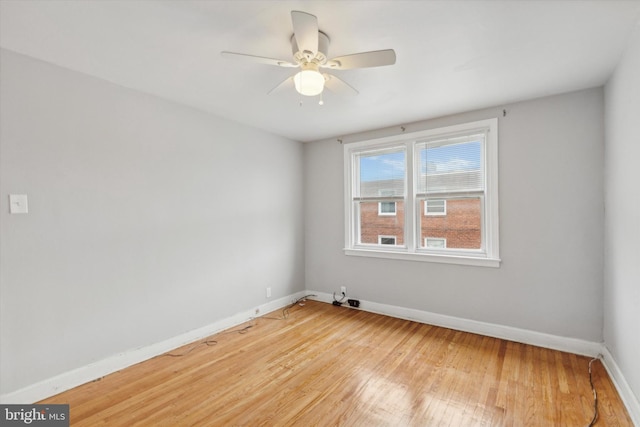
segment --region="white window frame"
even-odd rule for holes
[[[397,238],[396,236],[388,235],[378,235],[378,243],[379,245],[388,246],[393,246],[397,245]],[[391,239],[395,240],[393,244],[383,244],[382,241],[383,238]]]
[[[499,246],[498,186],[498,119],[494,118],[479,121],[375,139],[345,144],[344,148],[345,196],[345,254],[351,256],[359,256],[491,267],[500,267]],[[481,248],[477,250],[447,248],[439,250],[435,248],[420,248],[419,211],[418,200],[415,195],[417,191],[413,170],[415,166],[415,145],[425,139],[452,137],[475,133],[479,131],[485,133],[483,156],[485,172],[484,195],[482,199],[482,215]],[[406,161],[406,191],[403,199],[405,232],[403,245],[373,245],[358,244],[358,214],[352,191],[357,187],[357,173],[358,167],[353,160],[355,155],[366,151],[405,146]]]
[[[445,199],[432,199],[428,200],[424,200],[424,215],[427,216],[446,216],[447,212],[447,200]],[[437,201],[442,201],[444,205],[444,211],[442,212],[429,212],[428,207],[428,202],[434,202]]]

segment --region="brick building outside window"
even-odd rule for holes
[[[425,203],[420,204],[420,247],[444,247],[427,244],[426,239],[445,239],[447,248],[478,249],[481,245],[481,206],[479,198],[461,198],[446,200],[446,212],[441,214],[425,213]],[[380,242],[379,236],[396,236],[395,244],[400,246],[404,245],[404,204],[396,201],[396,215],[380,214],[379,204],[384,202],[361,203],[360,210],[361,244],[389,244]]]

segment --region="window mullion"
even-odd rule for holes
[[[404,239],[408,252],[416,252],[416,212],[415,197],[414,170],[415,166],[414,159],[414,141],[406,142],[406,156],[405,179],[406,183],[405,190],[405,231]]]

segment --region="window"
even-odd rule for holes
[[[388,201],[384,202],[378,202],[378,214],[382,216],[386,215],[388,216],[392,216],[396,215],[396,202],[391,202]],[[382,196],[394,196],[394,189],[378,188],[378,194]]]
[[[434,199],[430,200],[425,200],[425,204],[424,208],[425,215],[432,216],[437,216],[446,215],[446,200],[440,199]]]
[[[396,236],[385,236],[381,235],[379,236],[378,237],[378,243],[381,245],[396,245]]]
[[[378,214],[382,216],[383,215],[396,215],[396,203],[394,202],[379,202],[378,205]]]
[[[499,267],[498,237],[497,118],[482,121],[345,145],[345,254],[351,255],[406,259]]]
[[[426,237],[425,240],[425,245],[426,247],[435,248],[446,248],[446,239],[442,238]]]

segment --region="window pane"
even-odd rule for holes
[[[379,244],[379,236],[396,236],[395,245],[403,245],[404,227],[404,206],[403,202],[395,202],[396,210],[396,215],[379,215],[379,206],[378,202],[355,202],[359,212],[359,222],[360,226],[358,240],[362,244]]]
[[[356,165],[359,171],[358,178],[358,183],[355,196],[359,197],[400,196],[404,196],[405,192],[405,153],[403,148],[395,148],[392,150],[380,150],[360,153],[355,156]]]
[[[431,248],[436,247],[435,242],[427,239],[442,239],[446,240],[446,248],[451,249],[481,249],[481,213],[482,205],[480,196],[473,198],[450,198],[446,200],[446,214],[437,216],[431,215],[425,215],[425,203],[420,203],[420,243],[422,248]]]
[[[418,168],[417,175],[418,193],[427,194],[461,191],[480,191],[484,189],[484,176],[482,156],[482,147],[484,135],[474,135],[472,141],[462,142],[450,142],[440,145],[429,143],[418,143]]]

